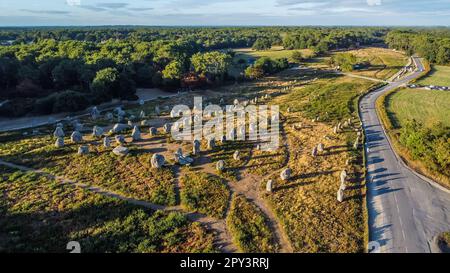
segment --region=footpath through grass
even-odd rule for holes
[[[242,252],[249,253],[275,252],[279,248],[274,242],[273,232],[271,230],[264,215],[256,205],[252,203],[243,196],[241,195],[237,195],[233,199],[228,217],[227,218],[227,223],[231,231],[234,240]]]

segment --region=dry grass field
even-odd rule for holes
[[[113,193],[125,200],[131,199],[153,204],[152,207],[159,208],[158,217],[168,217],[184,228],[164,229],[164,222],[157,227],[165,231],[158,234],[175,244],[194,246],[179,249],[156,247],[151,251],[213,251],[276,252],[363,252],[365,247],[365,220],[364,185],[361,151],[352,149],[359,123],[357,117],[356,106],[359,96],[374,86],[373,82],[337,75],[313,69],[290,69],[262,80],[148,102],[142,106],[130,106],[124,108],[128,116],[138,116],[143,109],[151,126],[158,128],[158,135],[153,137],[148,134],[148,126],[141,126],[142,140],[132,142],[129,131],[124,132],[130,153],[124,157],[118,157],[111,152],[117,144],[113,143],[111,148],[104,148],[100,140],[89,136],[93,125],[102,125],[107,132],[114,123],[103,119],[94,121],[87,117],[79,119],[86,127],[83,144],[89,145],[90,153],[86,155],[77,155],[78,144],[71,144],[69,138],[65,138],[66,146],[56,149],[52,135],[54,126],[41,127],[35,135],[31,129],[0,134],[0,160],[40,170]],[[168,111],[173,105],[183,103],[191,104],[192,97],[200,93],[207,102],[217,103],[221,97],[230,105],[236,97],[241,101],[269,95],[269,99],[260,99],[258,104],[281,105],[281,132],[279,149],[269,152],[256,149],[258,142],[253,141],[217,142],[215,149],[207,150],[206,141],[202,141],[202,153],[193,157],[195,162],[190,167],[180,167],[173,160],[174,153],[180,147],[187,156],[192,152],[192,142],[175,141],[167,134],[162,133],[162,127],[165,123],[175,121],[168,116]],[[345,200],[342,204],[335,199],[339,186],[339,173],[345,169],[349,174]],[[155,152],[166,157],[166,166],[161,169],[153,169],[149,161]],[[334,125],[352,119],[352,124],[346,127],[338,135],[333,132]],[[293,170],[292,178],[287,181],[280,181],[280,172],[288,167]],[[311,157],[311,149],[320,143],[325,144],[325,150],[316,157]],[[265,193],[265,183],[272,178],[275,183],[274,193],[270,194]],[[223,159],[226,167],[223,171],[216,171],[216,163]],[[66,137],[73,131],[72,126],[65,122]],[[197,234],[190,239],[185,237],[183,230]],[[155,104],[164,111],[159,116],[154,113]],[[239,161],[232,157],[237,149],[240,153]],[[45,231],[35,236],[43,238],[49,236]],[[214,248],[210,246],[210,236],[214,236]],[[39,178],[31,177],[30,183],[36,182]],[[204,228],[210,229],[211,233],[203,233]],[[190,224],[191,219],[200,223]]]

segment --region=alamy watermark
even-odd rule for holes
[[[206,139],[233,141],[237,140],[241,141],[245,140],[256,141],[260,142],[260,149],[264,151],[273,151],[279,148],[280,120],[279,105],[256,105],[235,101],[234,105],[227,105],[223,107],[219,105],[209,104],[203,110],[203,101],[202,97],[195,97],[193,109],[186,105],[178,105],[174,106],[170,114],[171,118],[180,118],[171,125],[171,134],[173,139],[179,141],[190,141]]]

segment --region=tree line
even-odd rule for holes
[[[429,62],[440,65],[450,65],[450,29],[446,28],[438,28],[436,29],[400,29],[389,32],[386,37],[386,42],[389,46],[391,48],[404,51],[410,55],[417,54],[422,57],[426,58]]]

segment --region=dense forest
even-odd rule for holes
[[[408,29],[394,30],[388,33],[386,37],[386,43],[392,48],[405,51],[410,55],[417,53],[420,56],[426,58],[429,62],[441,65],[450,65],[450,29],[446,28],[439,28],[437,29]]]
[[[289,66],[287,59],[272,60],[264,57],[253,64],[245,64],[239,80],[229,76],[227,72],[232,64],[234,55],[233,48],[252,47],[256,50],[268,49],[273,46],[282,46],[287,49],[311,49],[317,54],[323,54],[330,50],[351,48],[382,43],[386,35],[390,46],[397,48],[403,48],[396,38],[404,32],[389,32],[388,28],[364,27],[123,27],[50,27],[22,28],[0,28],[0,102],[8,99],[8,103],[0,107],[0,115],[19,116],[31,113],[45,114],[63,111],[77,111],[91,105],[109,101],[114,98],[132,100],[136,99],[136,88],[149,88],[156,87],[171,90],[177,90],[181,87],[196,87],[212,84],[223,84],[230,81],[260,78],[265,75],[277,72]],[[433,61],[445,54],[439,51]],[[407,32],[412,38],[416,34]]]

